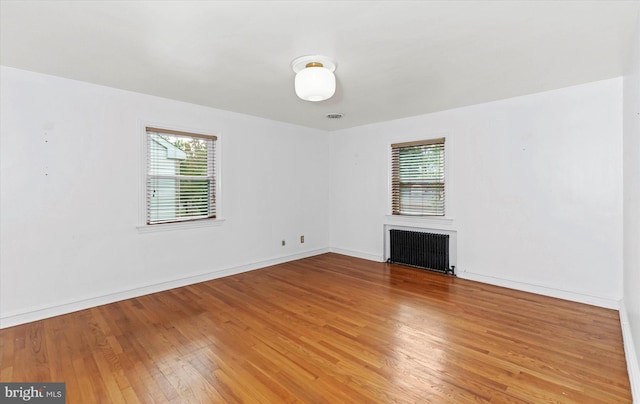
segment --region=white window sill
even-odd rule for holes
[[[400,215],[386,215],[385,224],[390,225],[396,224],[397,225],[409,225],[413,224],[419,226],[423,226],[428,225],[435,228],[449,228],[453,226],[454,222],[454,218],[445,216],[422,216]]]
[[[167,223],[151,225],[143,225],[135,227],[139,234],[148,233],[180,230],[196,228],[221,226],[225,219],[207,219],[205,220],[198,220],[181,222],[171,223]]]

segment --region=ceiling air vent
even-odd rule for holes
[[[330,113],[326,115],[326,118],[331,119],[339,119],[343,117],[345,115],[341,113]]]

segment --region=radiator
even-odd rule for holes
[[[423,232],[399,230],[394,229],[390,231],[390,257],[387,262],[402,264],[436,271],[440,272],[453,274],[453,269],[449,267],[449,235]]]

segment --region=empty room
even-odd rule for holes
[[[0,403],[640,403],[640,1],[0,1]]]

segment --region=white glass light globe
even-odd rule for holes
[[[336,83],[334,74],[329,70],[323,67],[308,67],[299,71],[295,77],[295,89],[297,96],[304,100],[311,101],[323,101],[333,96],[335,92]]]

